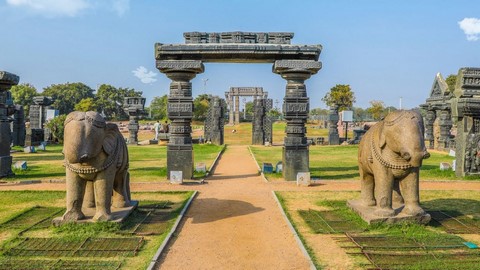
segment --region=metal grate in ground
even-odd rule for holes
[[[126,226],[125,230],[129,233],[139,235],[156,235],[163,234],[168,228],[168,223],[174,216],[172,215],[170,210],[167,210],[173,203],[169,201],[165,201],[163,202],[155,203],[139,206],[132,216],[132,222]]]
[[[416,239],[398,236],[357,234],[345,233],[346,237],[336,239],[343,244],[342,247],[350,250],[346,253],[353,255],[362,255],[373,265],[374,269],[437,269],[441,264],[441,269],[477,269],[480,264],[480,251],[468,248],[463,244],[464,240],[459,237],[451,235],[447,235],[440,237],[427,237],[420,239]]]
[[[432,219],[431,224],[443,227],[446,232],[456,234],[480,234],[480,223],[476,222],[472,219],[460,213],[445,211],[426,211],[431,215]]]
[[[84,240],[67,241],[62,239],[50,238],[25,238],[16,246],[7,251],[5,255],[12,256],[37,256],[60,257],[68,256],[91,257],[103,257],[126,256],[135,256],[143,243],[143,237],[132,237],[128,238],[88,238]]]
[[[321,234],[337,234],[347,232],[360,232],[364,230],[354,222],[346,218],[339,214],[335,211],[319,211],[310,209],[308,210],[298,210],[299,215],[301,216],[314,233]]]
[[[42,269],[57,270],[55,269],[62,270],[78,269],[83,270],[95,270],[99,269],[106,270],[115,270],[120,269],[122,262],[120,261],[112,261],[78,260],[41,260],[39,259],[31,260],[23,258],[21,259],[0,259],[0,269],[25,270]]]
[[[56,216],[61,214],[64,210],[63,208],[55,207],[45,207],[35,206],[27,211],[12,219],[7,221],[0,225],[0,229],[23,229],[19,234],[33,228],[48,228],[51,224],[51,219]]]

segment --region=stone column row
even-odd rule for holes
[[[284,117],[287,123],[286,130],[286,136],[284,141],[283,156],[283,175],[285,180],[295,180],[298,172],[309,172],[309,153],[306,135],[306,129],[305,124],[308,118],[309,110],[309,99],[307,96],[306,87],[304,82],[313,74],[317,73],[321,67],[321,63],[313,60],[279,60],[274,63],[273,70],[276,73],[281,75],[287,82],[283,108]]]

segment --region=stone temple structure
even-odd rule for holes
[[[139,117],[145,114],[144,108],[146,99],[142,97],[124,97],[124,110],[129,116],[129,125],[128,123],[129,136],[128,143],[134,145],[138,144],[138,137],[139,125],[138,121]]]
[[[444,150],[449,148],[450,138],[451,136],[450,131],[453,125],[451,117],[451,107],[450,100],[454,94],[449,91],[447,84],[439,72],[437,73],[430,92],[430,95],[425,104],[419,106],[426,111],[425,124],[425,139],[429,141],[429,148],[431,149]],[[435,140],[434,135],[434,123],[437,118],[439,119],[440,133],[438,140],[438,145],[434,144]]]
[[[193,159],[191,129],[191,121],[193,113],[192,86],[191,81],[196,75],[205,71],[204,63],[271,63],[273,72],[279,75],[286,80],[286,86],[283,110],[284,116],[287,122],[285,144],[283,151],[283,172],[285,180],[295,180],[298,172],[309,172],[309,153],[305,125],[309,110],[309,100],[306,89],[305,81],[321,69],[321,64],[318,60],[322,49],[322,45],[294,45],[290,43],[294,33],[278,33],[226,32],[220,33],[184,32],[185,44],[168,44],[156,43],[155,48],[156,67],[171,80],[168,102],[168,116],[172,121],[170,129],[170,139],[167,148],[167,176],[172,171],[182,171],[184,180],[193,176]]]
[[[224,93],[226,98],[229,110],[229,125],[240,124],[240,99],[239,101],[240,96],[253,96],[254,102],[258,98],[267,98],[269,92],[263,91],[263,87],[231,87],[229,91]]]
[[[47,116],[47,110],[52,108],[49,106],[53,103],[53,99],[51,97],[41,96],[37,96],[33,99],[34,104],[30,105],[30,113],[29,111],[30,124],[27,128],[26,133],[25,146],[35,146],[48,139],[50,132],[45,130],[44,126]]]
[[[10,155],[10,146],[12,141],[11,134],[10,125],[10,121],[9,116],[14,114],[15,108],[11,95],[9,91],[11,87],[19,83],[19,78],[17,75],[4,71],[0,71],[0,178],[14,175],[11,168],[12,166],[12,158]]]
[[[220,98],[217,96],[212,96],[210,102],[210,106],[208,110],[204,128],[204,133],[205,141],[210,142],[217,145],[224,145],[224,117],[226,104],[224,99]]]

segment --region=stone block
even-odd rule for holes
[[[406,222],[422,224],[428,224],[432,217],[427,213],[422,215],[414,216],[406,214],[402,212],[404,205],[392,205],[395,212],[395,215],[391,217],[385,217],[379,216],[375,214],[376,206],[366,206],[359,200],[349,200],[346,205],[355,212],[365,221],[369,224],[382,223],[393,224],[395,223]]]
[[[291,149],[284,147],[283,150],[283,157],[282,161],[283,165],[283,178],[288,181],[296,181],[297,173],[302,172],[309,172],[309,152],[308,148],[300,149],[293,148]]]
[[[262,172],[265,173],[273,173],[273,167],[271,163],[263,163],[262,168]]]
[[[26,146],[28,147],[24,147],[24,152],[27,153],[35,153],[36,151],[35,147],[33,146]]]
[[[15,169],[26,170],[27,168],[27,162],[25,161],[17,161],[16,163],[15,161],[14,167]]]
[[[170,171],[170,175],[169,179],[171,184],[182,184],[183,182],[183,175],[182,171]]]
[[[450,170],[452,168],[450,164],[446,162],[441,162],[440,165],[440,170],[444,171],[445,170]]]
[[[206,167],[205,163],[197,163],[195,167],[195,169],[198,173],[199,172],[205,173],[206,171]]]
[[[299,172],[298,174],[297,172],[296,182],[297,186],[310,186],[311,184],[310,172]]]
[[[12,168],[12,157],[10,156],[2,156],[4,157],[0,157],[0,178],[2,177],[6,177],[13,176],[14,174],[12,171],[11,166]]]
[[[39,146],[36,148],[39,150],[46,151],[46,147],[47,143],[45,142],[41,142]]]
[[[277,172],[275,173],[279,173],[283,171],[283,165],[281,161],[279,161],[280,162],[277,162],[275,171]]]
[[[182,171],[183,175],[183,179],[191,179],[193,176],[193,170],[194,166],[193,159],[193,152],[192,145],[175,146],[168,145],[167,154],[167,163],[168,177],[171,171]]]

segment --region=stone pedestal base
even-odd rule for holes
[[[339,134],[329,134],[328,137],[328,144],[331,145],[339,145],[340,143]]]
[[[0,178],[14,176],[14,174],[11,168],[12,166],[12,157],[10,156],[2,156],[4,157],[0,157]]]
[[[283,147],[283,176],[285,180],[290,181],[296,181],[297,177],[297,173],[302,172],[309,172],[309,152],[308,148],[306,149],[290,149],[287,147]]]
[[[176,145],[168,145],[167,150],[167,176],[170,180],[170,171],[182,171],[183,175],[183,179],[191,179],[193,176],[193,170],[194,166],[193,157],[193,150],[192,145],[174,146]]]
[[[362,204],[361,200],[349,200],[346,205],[355,212],[365,221],[369,224],[380,223],[385,223],[392,224],[396,223],[405,222],[423,224],[427,224],[431,220],[431,216],[426,213],[424,215],[416,216],[408,215],[402,212],[404,205],[394,205],[393,208],[395,212],[395,216],[389,217],[385,217],[379,216],[375,214],[376,207],[370,206],[366,206]]]
[[[263,132],[253,132],[252,137],[252,145],[264,145],[264,136]]]
[[[138,201],[131,201],[132,204],[133,205],[129,207],[119,208],[112,207],[111,210],[112,219],[111,222],[120,223],[124,221],[137,207],[138,205]],[[75,221],[75,223],[87,223],[96,222],[92,219],[95,214],[95,208],[89,208],[83,207],[82,210],[85,216],[85,218],[81,220]],[[55,226],[59,226],[67,222],[63,221],[62,217],[57,217],[52,220],[52,224]]]

